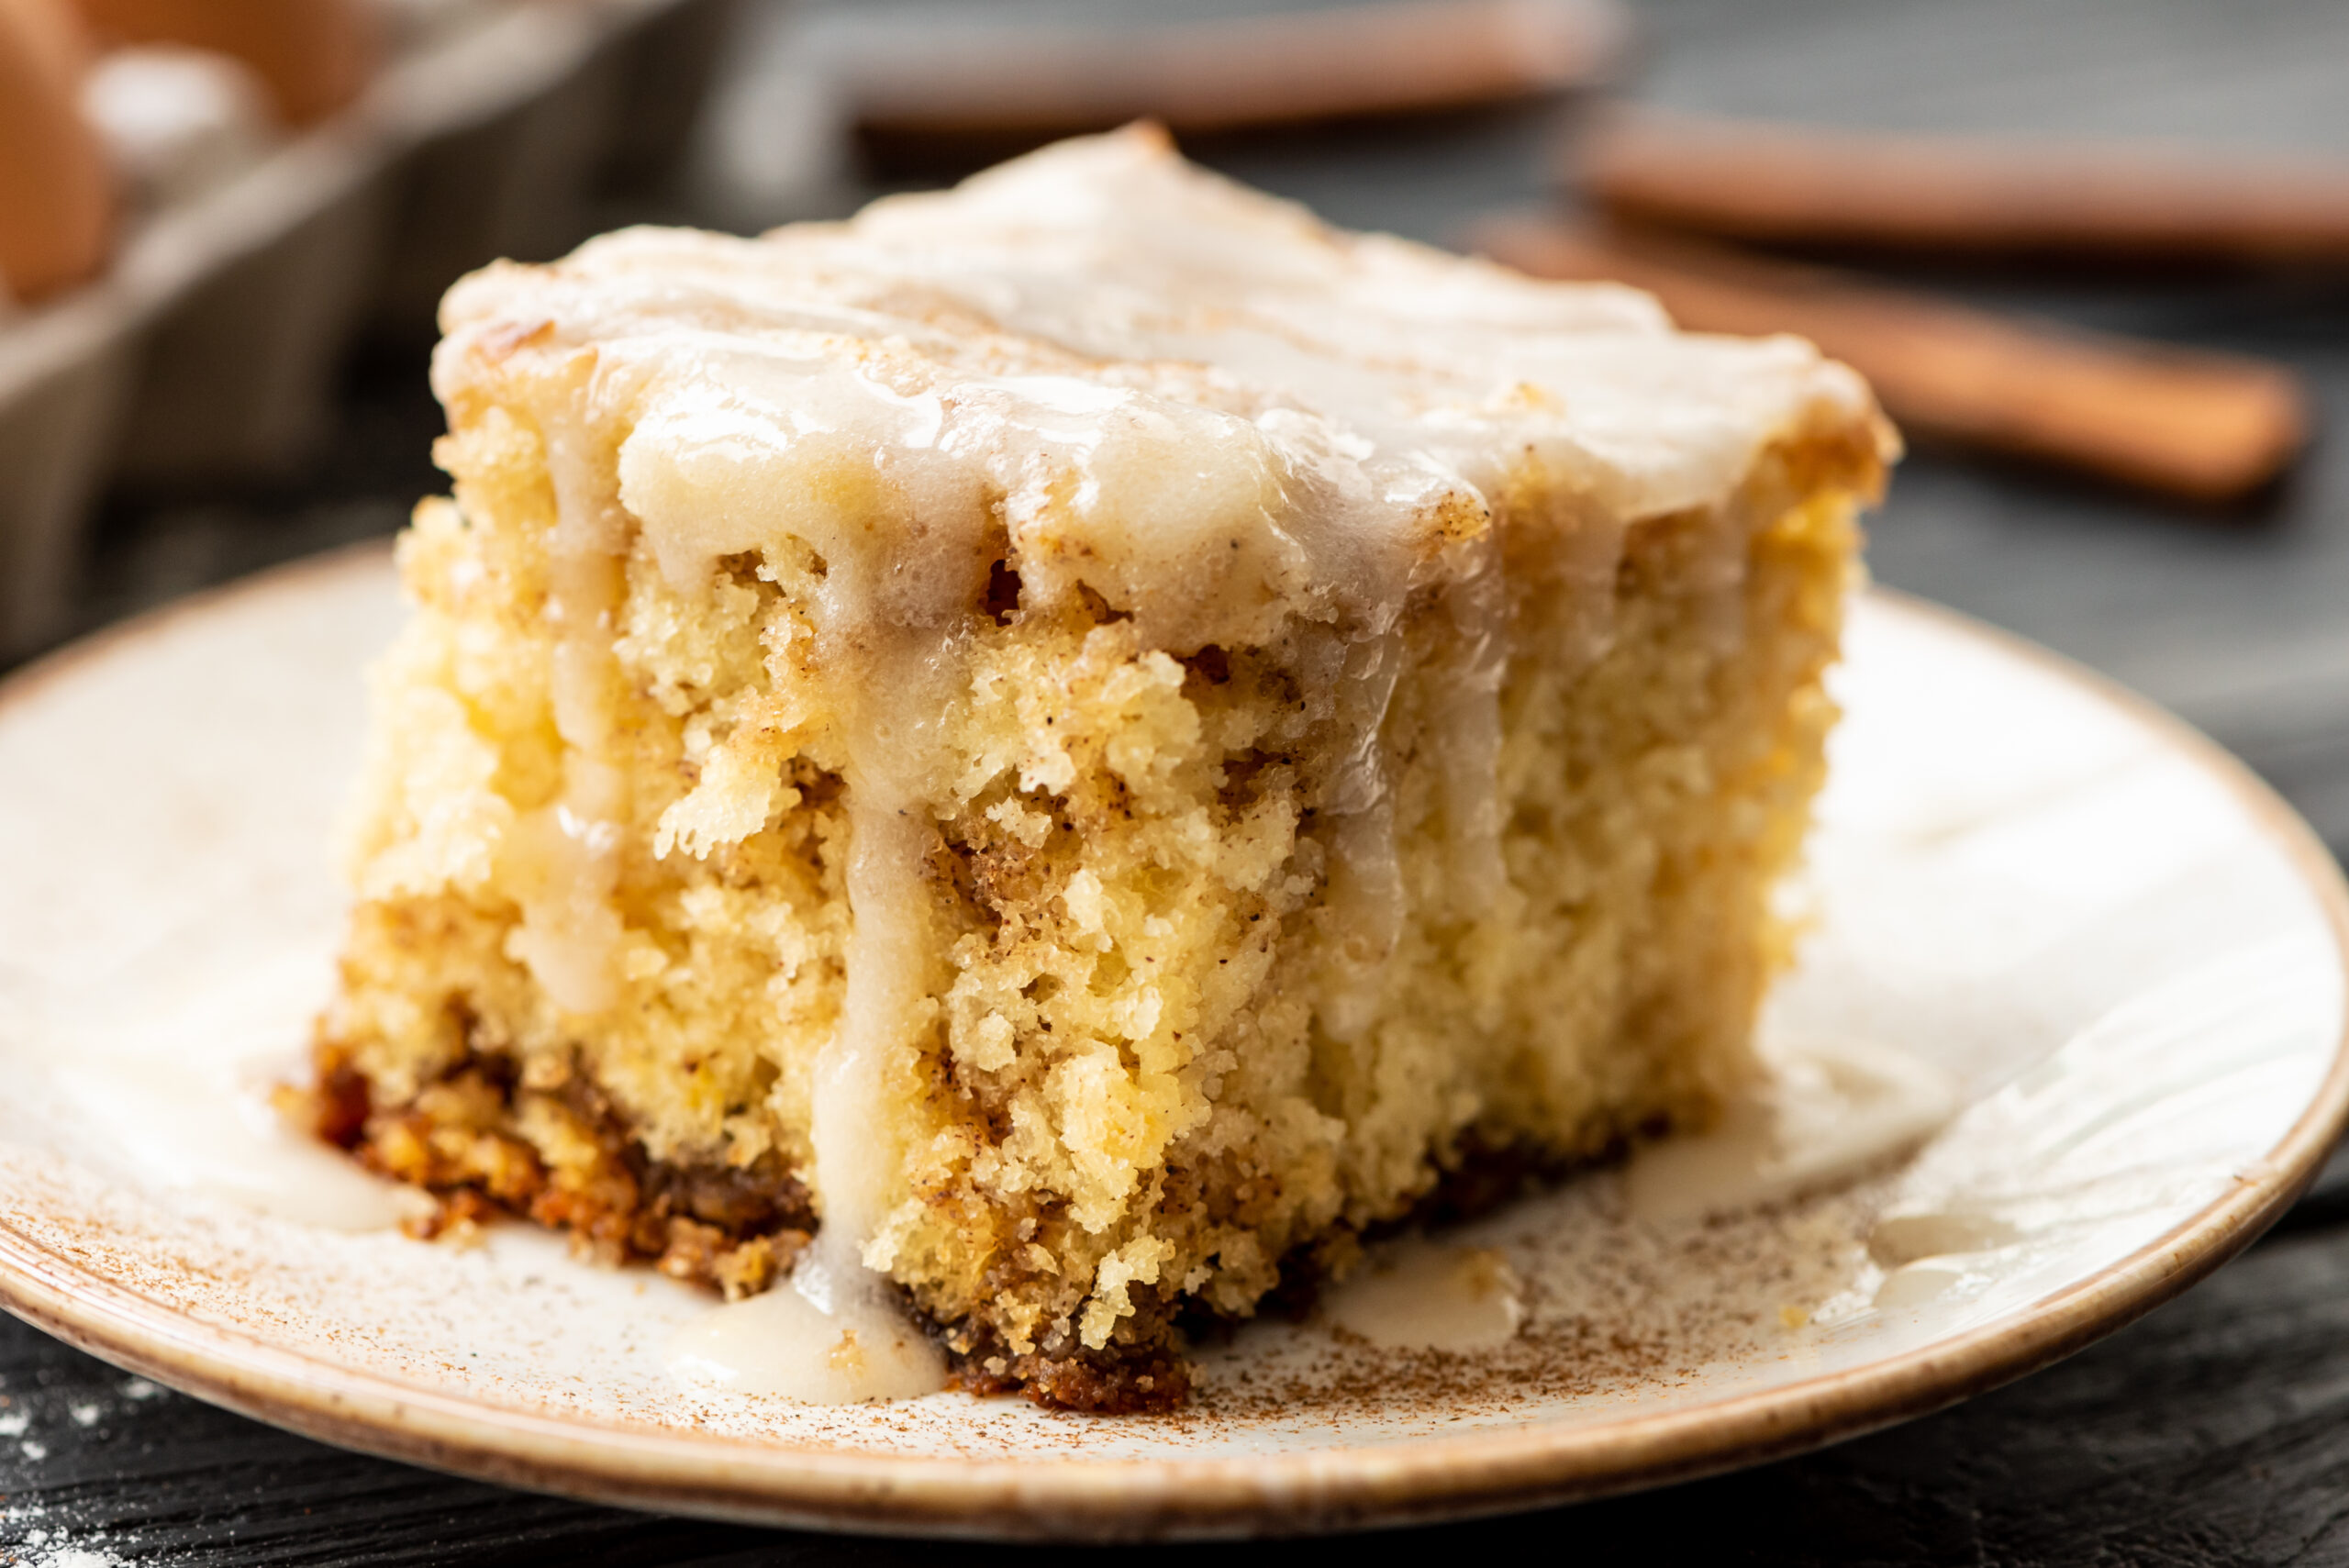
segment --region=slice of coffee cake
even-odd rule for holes
[[[1706,1118],[1751,1069],[1750,1022],[1782,944],[1766,895],[1797,852],[1833,709],[1819,685],[1891,438],[1859,380],[1799,342],[1683,336],[1635,292],[1545,284],[1389,239],[1352,236],[1190,167],[1141,129],[1051,148],[963,184],[753,239],[635,229],[548,266],[495,265],[456,286],[435,369],[456,496],[423,505],[399,552],[416,617],[375,674],[375,732],[351,843],[359,905],[319,1053],[322,1128],[377,1167],[444,1195],[454,1216],[496,1205],[740,1295],[799,1269],[839,1298],[890,1291],[940,1332],[965,1384],[1092,1409],[1163,1405],[1181,1397],[1180,1318],[1248,1315],[1286,1270],[1342,1270],[1357,1238],[1477,1165],[1554,1166]]]

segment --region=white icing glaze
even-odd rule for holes
[[[876,1324],[890,1314],[882,1278],[866,1264],[885,1265],[865,1252],[891,1207],[890,1176],[898,1166],[885,1110],[892,1065],[913,1055],[933,953],[919,862],[929,827],[885,786],[852,788],[849,889],[853,917],[841,1023],[817,1062],[812,1129],[816,1185],[824,1209],[812,1259],[802,1262],[795,1278],[823,1282],[808,1297],[843,1324]]]
[[[1497,779],[1507,604],[1492,500],[1527,473],[1561,511],[1522,523],[1558,531],[1577,605],[1570,659],[1602,653],[1625,523],[1723,500],[1765,444],[1875,417],[1859,380],[1799,342],[1677,335],[1648,297],[1614,286],[1551,284],[1386,238],[1351,236],[1182,163],[1159,133],[1138,129],[1047,149],[941,194],[886,199],[844,225],[802,225],[751,240],[645,228],[606,237],[553,267],[494,266],[451,290],[434,384],[451,403],[527,359],[533,386],[562,388],[540,412],[559,506],[551,549],[557,726],[573,749],[559,811],[514,836],[543,874],[514,948],[562,1007],[608,1006],[619,942],[603,824],[619,803],[585,758],[603,738],[616,560],[631,519],[674,586],[698,591],[722,557],[796,539],[822,558],[817,667],[849,721],[852,930],[844,1023],[818,1065],[813,1181],[825,1219],[816,1258],[840,1313],[869,1307],[893,1162],[873,1107],[926,1028],[927,892],[921,875],[938,717],[953,693],[958,642],[999,558],[1019,573],[1022,607],[1049,611],[1089,591],[1130,617],[1143,644],[1184,655],[1210,644],[1275,648],[1335,729],[1337,762],[1314,787],[1340,951],[1319,980],[1318,1018],[1333,1039],[1354,1039],[1375,1017],[1380,966],[1398,938],[1406,903],[1381,737],[1405,662],[1401,611],[1415,590],[1439,595],[1456,632],[1434,710],[1459,917],[1486,913],[1502,885]],[[1742,539],[1723,539],[1720,595],[1731,595]],[[616,473],[596,466],[591,432],[619,441]]]
[[[1339,1328],[1380,1346],[1464,1352],[1495,1348],[1516,1337],[1528,1314],[1523,1284],[1503,1252],[1492,1248],[1462,1248],[1409,1238],[1382,1250],[1323,1299],[1322,1313]]]
[[[674,1335],[663,1358],[673,1376],[689,1386],[736,1394],[779,1396],[800,1403],[831,1405],[916,1397],[943,1388],[946,1370],[942,1355],[904,1313],[892,1309],[845,1314],[818,1302],[808,1287],[821,1273],[819,1260],[805,1260],[790,1283],[748,1299],[714,1308]]]
[[[604,1011],[618,997],[618,973],[624,931],[610,901],[617,884],[626,781],[602,756],[610,734],[614,617],[622,593],[618,551],[625,547],[629,528],[608,476],[597,472],[590,437],[574,412],[557,409],[546,421],[547,463],[556,496],[557,518],[550,541],[548,616],[555,632],[551,675],[553,717],[566,747],[562,798],[517,823],[509,850],[532,870],[537,892],[523,900],[523,922],[509,940],[511,949],[560,1009],[583,1015]]]
[[[1496,538],[1490,535],[1458,548],[1475,559],[1453,582],[1446,598],[1458,644],[1444,668],[1436,747],[1443,772],[1443,791],[1452,861],[1449,888],[1455,917],[1478,918],[1492,909],[1508,877],[1501,852],[1502,807],[1498,777],[1503,734],[1500,695],[1509,654],[1505,583]]]
[[[272,1055],[244,1062],[172,1059],[145,1062],[136,1073],[69,1068],[61,1073],[61,1084],[119,1144],[129,1160],[162,1184],[285,1219],[334,1230],[359,1231],[387,1229],[429,1204],[418,1195],[362,1173],[350,1161],[287,1123],[270,1102],[273,1088],[298,1076],[296,1060]]]
[[[523,900],[523,920],[508,940],[512,955],[524,962],[556,1006],[572,1013],[591,1014],[607,1009],[617,999],[618,957],[624,930],[609,901],[617,884],[619,830],[615,821],[573,802],[595,798],[600,792],[594,784],[566,792],[564,802],[526,815],[514,825],[506,852],[535,865],[537,891]],[[596,767],[573,756],[573,778],[598,779]]]
[[[1326,1034],[1343,1042],[1359,1039],[1377,1017],[1381,971],[1402,934],[1406,896],[1397,843],[1394,807],[1378,740],[1402,670],[1405,653],[1401,635],[1391,626],[1378,634],[1342,646],[1339,668],[1307,685],[1331,691],[1344,740],[1319,807],[1330,818],[1329,865],[1325,901],[1338,917],[1338,938],[1320,977],[1316,1013]]]
[[[1935,1302],[1983,1279],[1987,1270],[1974,1266],[1972,1261],[1962,1255],[1928,1257],[1889,1272],[1876,1290],[1870,1304],[1880,1310],[1913,1308]]]
[[[1859,381],[1797,339],[1721,339],[1674,333],[1647,297],[1613,286],[1549,284],[1389,239],[1336,234],[1301,212],[1190,169],[1143,132],[1048,149],[943,194],[885,200],[846,225],[805,225],[751,240],[643,228],[604,238],[553,268],[492,267],[451,291],[435,381],[451,397],[526,340],[534,353],[597,352],[593,400],[629,424],[620,489],[675,579],[698,579],[712,558],[789,533],[858,562],[874,610],[932,624],[971,595],[971,551],[999,513],[1030,596],[1049,604],[1085,584],[1137,617],[1144,640],[1179,651],[1269,630],[1280,613],[1299,613],[1373,636],[1391,623],[1401,586],[1432,571],[1442,540],[1486,531],[1493,487],[1530,466],[1617,519],[1717,503],[1769,441],[1868,417]],[[895,492],[891,528],[869,528],[874,494]]]
[[[317,962],[306,953],[228,977],[171,1009],[134,1015],[101,1038],[53,1055],[47,1071],[85,1155],[128,1166],[157,1185],[300,1223],[347,1232],[385,1229],[431,1206],[418,1192],[367,1174],[340,1154],[287,1122],[270,1101],[277,1086],[303,1079],[300,1042],[317,993]]]
[[[1889,1270],[1931,1257],[1972,1253],[2012,1244],[2022,1233],[2012,1222],[1994,1215],[1929,1210],[1888,1215],[1877,1220],[1871,1229],[1867,1246],[1872,1259]]]
[[[1883,1046],[1820,1038],[1781,1043],[1765,1054],[1772,1071],[1755,1091],[1726,1106],[1720,1123],[1708,1133],[1664,1140],[1640,1151],[1625,1172],[1625,1191],[1631,1211],[1641,1219],[1663,1223],[1732,1212],[1823,1191],[1913,1148],[1945,1124],[1959,1107],[1957,1087],[1946,1071],[1915,1055]]]
[[[1898,1212],[1879,1218],[1872,1226],[1866,1241],[1870,1259],[1887,1272],[1873,1296],[1873,1305],[1881,1310],[1920,1307],[1979,1284],[1994,1274],[2014,1272],[2027,1255],[2032,1236],[2013,1221],[1988,1212],[1935,1208]]]

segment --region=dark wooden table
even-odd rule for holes
[[[1401,1544],[1464,1558],[1648,1557],[1757,1562],[2349,1563],[2349,1162],[2337,1170],[2271,1237],[2200,1288],[2066,1362],[1965,1406],[1809,1457],[1637,1496],[1429,1532]],[[1873,532],[1878,576],[2025,633],[2154,694],[2243,754],[2310,816],[2338,854],[2349,851],[2349,284],[2299,280],[1974,278],[1939,279],[1974,296],[2174,339],[2270,353],[2309,376],[2331,436],[2277,494],[2227,516],[2188,513],[2053,476],[1918,453]],[[919,1562],[940,1547],[772,1532],[642,1516],[492,1488],[325,1448],[152,1388],[0,1318],[0,1562],[229,1564]],[[1676,106],[1898,128],[2154,133],[2349,152],[2349,6],[2339,0],[1654,0],[1637,93]],[[437,427],[416,345],[388,345],[352,368],[338,441],[314,472],[273,491],[115,498],[93,568],[90,624],[284,557],[395,527],[411,497],[436,484],[424,452]],[[1442,240],[1487,206],[1539,199],[1550,123],[1520,115],[1389,132],[1296,138],[1223,153],[1232,172],[1311,201],[1335,218]],[[892,24],[841,5],[821,18],[835,34]],[[1171,0],[1121,0],[1093,14],[1165,15]],[[1297,1550],[1219,1548],[1233,1562]]]

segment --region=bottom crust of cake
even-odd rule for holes
[[[315,1051],[316,1088],[288,1095],[283,1107],[319,1137],[354,1155],[366,1168],[431,1195],[435,1208],[405,1228],[421,1239],[458,1237],[501,1211],[568,1234],[578,1251],[609,1266],[645,1261],[674,1279],[714,1286],[731,1299],[756,1293],[787,1273],[818,1222],[806,1185],[774,1161],[742,1169],[683,1165],[650,1159],[600,1090],[576,1072],[533,1093],[561,1107],[566,1147],[559,1162],[548,1159],[543,1128],[526,1132],[514,1062],[499,1056],[472,1056],[399,1109],[376,1111],[369,1083],[337,1046],[322,1042]]]
[[[555,1165],[526,1127],[515,1063],[506,1057],[473,1055],[402,1107],[378,1111],[368,1081],[339,1046],[324,1040],[315,1049],[315,1088],[284,1092],[280,1109],[317,1136],[353,1155],[364,1167],[431,1195],[433,1210],[403,1227],[417,1239],[462,1241],[504,1215],[567,1233],[576,1251],[609,1266],[648,1262],[668,1276],[741,1299],[785,1278],[818,1225],[806,1185],[779,1167],[740,1170],[681,1165],[651,1159],[602,1093],[581,1073],[529,1091],[562,1106],[568,1129],[584,1138]],[[940,1340],[949,1357],[950,1387],[982,1396],[1017,1395],[1048,1408],[1109,1415],[1166,1412],[1182,1407],[1191,1392],[1190,1342],[1230,1333],[1238,1321],[1189,1303],[1182,1309],[1138,1296],[1133,1334],[1101,1350],[1073,1343],[1015,1354],[982,1328],[936,1322],[906,1299],[905,1311]],[[1364,1243],[1408,1229],[1460,1224],[1570,1173],[1620,1157],[1631,1140],[1624,1138],[1596,1158],[1470,1140],[1441,1161],[1437,1184],[1405,1215],[1364,1232],[1335,1232],[1292,1250],[1282,1261],[1279,1284],[1258,1304],[1255,1315],[1301,1321],[1310,1315],[1324,1286]],[[1636,1129],[1642,1138],[1669,1130],[1658,1124]]]

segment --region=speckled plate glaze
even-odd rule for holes
[[[858,1529],[1072,1539],[1301,1531],[1485,1512],[1651,1484],[1785,1454],[1950,1403],[2068,1352],[2180,1290],[2245,1244],[2298,1193],[2340,1130],[2349,1090],[2343,1038],[2347,903],[2332,861],[2284,806],[2211,745],[2120,691],[1948,614],[1878,594],[1860,601],[1837,690],[1849,709],[1800,897],[1814,924],[1764,1024],[1766,1043],[1859,1040],[1937,1064],[1957,1084],[1964,1108],[1912,1156],[1840,1188],[1727,1218],[1653,1221],[1632,1211],[1620,1173],[1600,1172],[1475,1225],[1462,1241],[1498,1250],[1525,1284],[1526,1325],[1503,1345],[1469,1353],[1381,1351],[1319,1322],[1257,1326],[1205,1352],[1196,1407],[1173,1418],[1088,1419],[950,1394],[888,1407],[821,1408],[684,1388],[663,1367],[662,1345],[707,1303],[650,1273],[600,1272],[519,1226],[466,1251],[305,1221],[306,1174],[256,1195],[210,1169],[200,1129],[239,1120],[217,1062],[292,1062],[328,986],[341,911],[326,845],[361,740],[360,670],[400,617],[385,556],[364,550],[289,569],[86,643],[0,689],[0,1303],[61,1337],[158,1381],[329,1441],[526,1486],[717,1516]],[[241,1138],[266,1140],[247,1096]]]

